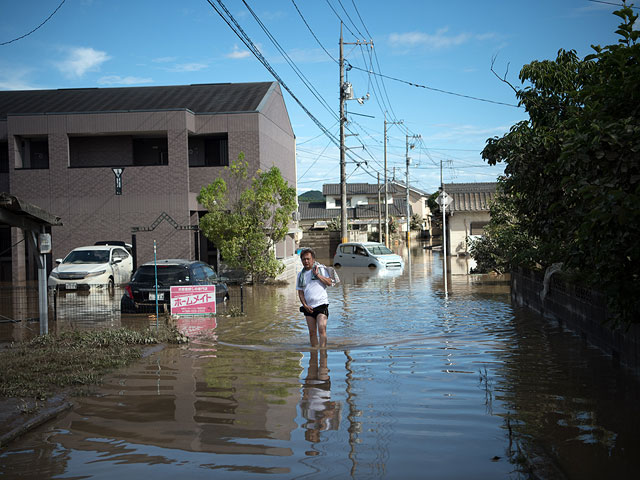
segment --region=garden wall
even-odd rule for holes
[[[543,282],[545,276],[541,273],[521,269],[511,273],[511,299],[514,304],[532,309],[544,317],[552,319],[581,335],[587,341],[611,355],[614,359],[640,377],[640,325],[634,324],[627,331],[623,328],[611,328],[602,324],[607,320],[607,311],[604,298],[597,292],[565,283],[555,275],[551,277],[546,295],[542,295],[544,287]]]

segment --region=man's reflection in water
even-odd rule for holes
[[[303,384],[302,395],[300,405],[303,417],[307,420],[304,425],[306,440],[314,443],[320,441],[320,432],[327,430],[338,430],[340,419],[340,403],[330,400],[331,396],[329,370],[327,366],[327,351],[321,348],[320,352],[313,349],[310,353],[308,372]]]

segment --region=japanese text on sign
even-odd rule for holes
[[[171,286],[170,290],[171,300],[171,312],[175,315],[191,315],[216,314],[216,304],[215,285],[191,285],[189,286]]]

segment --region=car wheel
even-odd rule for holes
[[[339,263],[334,263],[334,268],[340,268],[341,266],[341,264]]]
[[[368,266],[370,269],[374,269],[377,268],[377,265],[373,264],[369,264]]]
[[[115,287],[113,278],[109,278],[108,287],[108,294],[111,296],[113,296],[115,292]]]

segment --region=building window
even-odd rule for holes
[[[490,223],[487,221],[481,221],[479,222],[471,222],[470,225],[470,235],[484,235],[484,227]]]
[[[9,171],[8,147],[8,142],[0,142],[0,173],[8,173]]]
[[[0,282],[10,282],[12,278],[11,235],[11,226],[4,226],[0,225]]]
[[[133,138],[133,166],[168,165],[168,142],[166,137],[159,138]]]
[[[69,136],[69,167],[74,168],[103,167],[112,167],[129,166],[133,165],[133,137],[124,135],[103,135],[99,136]]]
[[[36,138],[18,137],[19,168],[26,169],[48,169],[49,165],[48,138]]]
[[[342,205],[341,200],[336,198],[335,201],[335,207],[337,208],[341,208]],[[347,201],[347,206],[348,208],[352,206],[352,203],[350,198],[348,198]]]
[[[228,146],[228,134],[220,135],[193,136],[189,138],[189,166],[193,167],[198,166],[216,167],[229,165]]]

